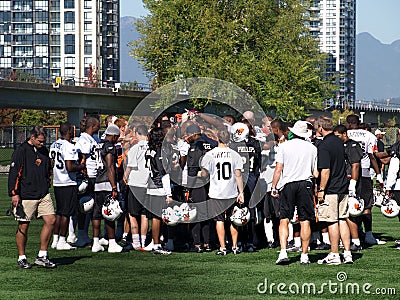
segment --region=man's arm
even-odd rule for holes
[[[272,194],[270,194],[274,197],[278,197],[279,195],[279,194],[276,188],[277,184],[278,183],[281,176],[281,175],[283,168],[283,163],[277,162],[275,168],[273,176],[272,185]]]
[[[113,198],[117,198],[118,195],[117,190],[116,176],[114,175],[116,174],[114,158],[112,153],[107,153],[106,157],[105,155],[105,160],[107,169],[107,173],[109,181],[112,187],[112,196]]]
[[[239,194],[237,198],[237,202],[240,204],[243,204],[244,202],[244,190],[243,185],[242,174],[241,170],[237,169],[235,171],[235,179],[239,192]]]
[[[324,201],[325,189],[327,185],[330,175],[330,169],[321,169],[320,174],[320,185],[318,190],[317,191],[317,195],[319,203]]]

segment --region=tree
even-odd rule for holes
[[[347,110],[347,109],[343,111],[343,112],[339,110],[333,110],[332,113],[332,122],[333,126],[335,126],[339,124],[344,124],[348,115],[351,115],[355,113],[351,110]]]
[[[289,0],[285,1],[269,0],[177,0],[173,1],[153,0],[142,0],[150,13],[145,19],[138,19],[135,24],[140,35],[139,39],[130,43],[131,49],[130,55],[134,56],[141,62],[148,73],[153,75],[153,86],[159,87],[172,82],[177,78],[206,77],[226,80],[244,89],[268,111],[274,110],[279,118],[294,121],[306,115],[306,108],[321,108],[323,99],[331,97],[334,87],[322,78],[325,55],[320,54],[316,40],[308,34],[305,25],[306,8],[299,3],[305,4],[309,1]],[[196,107],[207,105],[207,101],[192,101]]]
[[[60,111],[39,110],[35,110],[23,109],[20,118],[16,121],[15,125],[20,126],[29,126],[40,125],[45,126],[49,125],[54,126],[60,125],[62,123],[67,121],[67,116],[66,112]]]

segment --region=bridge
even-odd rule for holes
[[[75,125],[79,125],[79,121],[87,114],[97,113],[100,114],[109,114],[130,115],[139,102],[143,100],[151,91],[151,86],[144,84],[124,84],[120,89],[66,85],[60,85],[59,88],[54,88],[51,82],[43,83],[16,81],[0,80],[0,105],[4,108],[18,108],[46,110],[58,110],[67,111],[68,117],[68,121]],[[335,109],[351,109],[356,113],[362,116],[364,122],[370,123],[373,125],[379,122],[384,122],[397,116],[400,111],[400,104],[390,104],[389,101],[382,102],[376,101],[358,101],[351,105],[329,101],[325,103],[325,110],[310,110],[310,114],[318,116],[321,115],[331,115],[331,111]]]

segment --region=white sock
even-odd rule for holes
[[[132,234],[132,243],[137,243],[135,244],[139,243],[139,234]]]
[[[360,240],[358,239],[352,239],[352,243],[357,246],[360,246]]]
[[[344,256],[351,255],[351,251],[348,251],[344,250],[343,254]]]
[[[161,244],[154,244],[153,249],[161,248]]]
[[[272,221],[271,221],[267,223],[265,219],[264,222],[264,227],[265,235],[267,239],[267,241],[272,243],[274,242],[273,233],[273,225]]]
[[[142,247],[145,247],[146,235],[142,235],[144,236],[141,236],[141,243]]]
[[[71,235],[75,235],[75,231],[72,217],[70,217],[69,226],[69,231],[68,229],[69,233],[67,234]]]
[[[53,237],[53,242],[58,242],[59,238],[59,235],[54,234]]]
[[[290,222],[288,226],[289,231],[288,240],[289,241],[293,240],[293,226]]]
[[[126,238],[128,235],[127,231],[126,233],[125,231],[122,236],[122,238]]]
[[[48,252],[47,254],[47,251],[43,250],[40,250],[38,253],[38,257],[43,257],[47,256]]]
[[[26,255],[21,255],[18,257],[18,261],[23,260],[21,259],[26,259]]]
[[[323,242],[327,244],[330,244],[329,235],[329,233],[327,232],[323,232],[325,233],[322,233]]]
[[[279,256],[282,257],[286,257],[287,256],[287,252],[286,249],[281,249],[280,252]]]
[[[301,238],[299,237],[294,237],[294,243],[295,247],[301,247]]]
[[[309,258],[308,257],[308,253],[301,253],[301,259]]]
[[[93,247],[95,245],[99,245],[99,237],[94,237],[93,240]]]
[[[61,243],[66,243],[66,239],[65,236],[59,236],[59,238],[58,242]]]

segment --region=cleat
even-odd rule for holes
[[[38,256],[35,261],[35,264],[41,266],[45,268],[56,268],[56,264],[50,261],[47,256],[40,257]]]
[[[219,249],[216,253],[216,255],[220,255],[224,256],[228,254],[227,250],[225,249],[227,248],[219,248]]]
[[[236,247],[233,247],[232,249],[232,253],[235,255],[242,253],[241,252],[240,248]]]
[[[162,255],[167,255],[171,254],[171,251],[170,251],[163,249],[160,245],[158,248],[154,248],[152,251],[153,254]]]
[[[99,241],[99,244],[102,246],[108,246],[109,245],[109,241],[107,239],[103,238],[102,237]]]
[[[210,245],[207,244],[203,246],[204,253],[205,252],[212,252],[212,247],[211,249]]]
[[[369,231],[365,233],[365,240],[364,242],[369,245],[377,245],[378,243],[377,239],[373,236],[371,231]]]
[[[310,261],[308,255],[301,255],[300,262],[301,265],[309,265],[310,263]]]
[[[58,241],[54,241],[54,239],[51,245],[51,249],[56,249],[57,247]]]
[[[316,250],[329,250],[331,246],[331,245],[323,242],[319,244],[315,249]]]
[[[154,244],[152,241],[150,244],[146,246],[139,249],[141,251],[145,252],[149,252],[153,250]]]
[[[353,243],[352,245],[351,243],[350,250],[353,252],[360,252],[362,250],[362,246],[360,245],[356,245]]]
[[[56,249],[59,250],[74,250],[77,248],[73,246],[72,246],[68,243],[67,242],[61,243],[59,242],[57,245]]]
[[[288,255],[284,256],[279,255],[278,259],[276,261],[276,265],[285,265],[289,264],[289,260],[287,256]]]
[[[20,259],[22,260],[18,260],[18,267],[21,269],[28,269],[32,268],[32,265],[26,260],[28,259]]]
[[[302,252],[302,248],[300,247],[291,247],[293,248],[289,248],[288,247],[287,252]]]
[[[71,244],[75,244],[77,240],[77,238],[75,234],[69,234],[67,239],[67,243]]]
[[[339,256],[335,256],[331,253],[329,253],[324,259],[318,260],[318,264],[334,265],[338,265],[341,264],[341,261]]]
[[[353,264],[353,262],[352,255],[350,254],[346,255],[345,256],[344,254],[343,259],[344,264]]]
[[[104,247],[99,244],[96,244],[92,246],[92,251],[93,253],[100,252],[104,251]]]
[[[108,250],[109,253],[118,253],[122,252],[123,248],[123,247],[117,244],[112,244],[114,245],[109,245]]]
[[[92,244],[92,242],[90,238],[80,238],[78,237],[77,241],[75,243],[76,247],[81,248],[85,248],[87,246]]]
[[[203,250],[201,246],[197,245],[195,245],[194,252],[199,253],[203,253]]]

